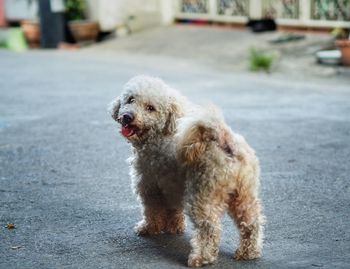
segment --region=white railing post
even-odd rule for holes
[[[311,0],[299,0],[299,10],[300,14],[299,15],[299,19],[302,25],[310,21],[311,19]]]
[[[181,5],[181,0],[176,0],[174,1],[175,3],[173,7],[175,10],[175,14],[181,13],[181,7],[180,9]]]
[[[209,0],[209,14],[211,19],[215,19],[215,18],[217,15],[217,1],[215,0]]]
[[[174,14],[177,12],[176,7],[176,3],[171,0],[159,0],[159,4],[162,21],[162,24],[167,25],[173,23],[174,19]]]
[[[249,5],[249,17],[253,19],[261,19],[262,17],[262,0],[250,0]]]

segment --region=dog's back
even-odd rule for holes
[[[233,138],[233,134],[231,130],[224,121],[222,114],[217,108],[212,106],[205,110],[204,109],[185,117],[180,120],[176,137],[177,143],[177,157],[180,162],[184,164],[192,164],[199,161],[204,158],[216,159],[230,157],[234,156],[235,147]]]

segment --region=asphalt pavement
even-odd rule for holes
[[[256,151],[261,163],[261,194],[267,219],[263,258],[253,261],[234,261],[232,257],[238,242],[238,233],[230,219],[225,217],[224,230],[218,263],[209,268],[350,268],[350,232],[349,227],[350,205],[350,83],[326,79],[298,80],[283,76],[222,71],[189,60],[162,56],[136,55],[128,52],[104,53],[83,50],[78,52],[33,51],[21,54],[0,51],[0,268],[185,268],[189,251],[189,240],[193,231],[190,224],[183,236],[162,235],[151,237],[137,237],[133,231],[134,224],[140,220],[140,207],[131,190],[126,159],[130,153],[130,147],[119,135],[115,124],[106,112],[107,104],[120,93],[122,86],[131,76],[142,73],[161,77],[195,102],[202,104],[212,102],[221,107],[230,126],[237,132],[243,134]],[[4,226],[12,222],[16,227],[10,230]]]

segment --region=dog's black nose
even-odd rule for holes
[[[134,117],[132,113],[125,113],[122,115],[121,122],[124,125],[130,124],[134,119]]]

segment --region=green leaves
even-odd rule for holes
[[[265,53],[254,48],[251,48],[250,50],[249,63],[249,69],[252,71],[256,71],[265,70],[263,71],[269,72],[270,71],[275,57],[273,55]]]
[[[85,19],[85,14],[86,4],[85,0],[66,0],[65,4],[68,18],[68,20],[72,21],[73,20],[81,20]]]

